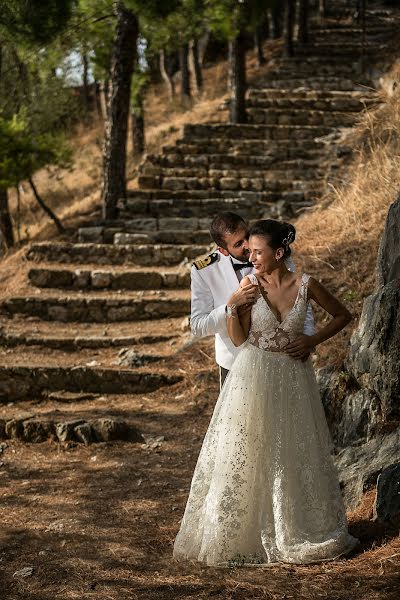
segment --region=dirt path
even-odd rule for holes
[[[352,557],[319,565],[300,567],[286,565],[270,568],[217,569],[190,562],[178,563],[171,558],[173,541],[179,527],[199,449],[218,393],[218,382],[211,355],[212,349],[209,341],[203,341],[181,354],[177,367],[187,372],[183,382],[147,395],[109,397],[110,409],[128,417],[145,433],[146,444],[113,442],[90,445],[24,444],[13,441],[3,442],[0,468],[1,506],[0,555],[2,600],[50,600],[59,599],[134,600],[214,598],[246,600],[250,598],[286,599],[373,600],[398,600],[400,553],[400,539],[390,532],[381,530],[370,521],[373,493],[365,497],[363,506],[350,516],[350,531],[361,538],[361,547]],[[85,407],[85,401],[68,405],[68,411],[95,410],[97,401],[104,412],[100,399],[90,399]],[[33,573],[26,577],[13,574],[26,567],[33,567]]]

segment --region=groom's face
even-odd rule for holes
[[[248,238],[248,231],[246,228],[242,228],[232,233],[227,232],[224,236],[225,248],[219,248],[220,252],[226,256],[230,255],[236,259],[244,262],[248,260],[250,253]]]

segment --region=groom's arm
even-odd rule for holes
[[[210,288],[201,276],[196,268],[192,266],[191,275],[191,315],[190,319],[192,334],[197,337],[203,337],[213,335],[217,333],[227,333],[226,326],[226,321],[225,304],[214,309],[214,299]]]

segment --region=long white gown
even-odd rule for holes
[[[283,321],[279,322],[260,292],[252,309],[249,337],[238,355],[219,395],[197,462],[184,515],[174,545],[173,557],[177,559],[196,559],[210,565],[249,564],[263,564],[276,562],[307,563],[332,559],[353,549],[359,541],[348,533],[346,516],[336,471],[331,454],[333,447],[311,361],[294,360],[280,350],[302,333],[307,307],[307,290],[309,275],[303,274],[295,305]]]

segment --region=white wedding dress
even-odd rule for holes
[[[283,321],[279,322],[260,292],[252,309],[249,335],[224,384],[215,407],[197,462],[184,515],[174,545],[174,557],[178,559],[196,559],[209,565],[246,564],[263,564],[275,562],[308,563],[331,559],[348,552],[359,543],[348,532],[346,516],[336,471],[331,454],[333,447],[310,358],[305,362],[293,359],[281,351],[286,344],[302,334],[307,307],[307,290],[309,275],[303,274],[295,305]]]

